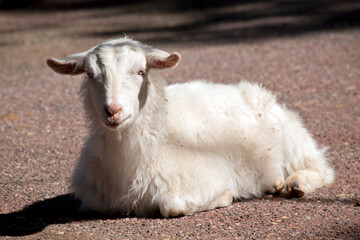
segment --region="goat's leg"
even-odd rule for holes
[[[281,163],[272,160],[268,162],[265,168],[264,173],[261,180],[261,185],[263,189],[263,192],[269,194],[280,194],[284,188],[284,183],[285,179],[283,175],[283,170],[281,167]]]
[[[276,177],[272,183],[272,185],[268,188],[267,193],[273,194],[276,195],[281,193],[284,188],[284,180],[283,182],[282,178],[278,177],[277,178]]]
[[[186,215],[190,215],[196,212],[204,211],[228,206],[233,202],[233,195],[229,189],[224,192],[216,196],[214,199],[207,203],[201,203],[194,201],[191,199],[184,200],[179,197],[175,196],[170,197],[169,195],[163,199],[159,205],[160,210],[161,214],[165,217],[176,217]]]
[[[230,205],[233,201],[233,195],[229,188],[226,191],[216,197],[215,198],[208,206],[205,210],[209,210],[217,208],[225,207]]]
[[[173,196],[167,195],[160,201],[159,206],[160,212],[165,218],[182,216],[185,215],[189,215],[193,213],[194,212],[190,212],[185,201],[184,201],[180,198],[176,196]]]
[[[334,179],[334,172],[332,168],[328,166],[327,161],[324,155],[324,150],[318,150],[315,143],[310,137],[311,136],[306,136],[305,140],[308,140],[303,142],[299,146],[294,144],[292,148],[293,152],[297,152],[299,154],[293,155],[293,159],[289,161],[288,165],[293,166],[292,169],[288,169],[287,174],[288,175],[285,181],[285,188],[291,197],[301,197],[306,194],[310,193],[326,184],[332,183]]]
[[[334,174],[329,169],[329,172],[325,171],[321,171],[313,169],[303,169],[305,170],[300,170],[295,172],[288,177],[287,178],[285,183],[285,187],[291,197],[301,197],[308,193],[309,193],[313,191],[318,188],[322,187],[324,184],[329,183],[327,179],[327,174]]]
[[[286,189],[290,196],[291,197],[302,197],[304,196],[306,192],[305,187],[306,182],[305,184],[304,176],[301,176],[304,174],[303,171],[298,171],[291,175],[286,179]]]

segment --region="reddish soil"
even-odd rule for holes
[[[113,1],[107,1],[104,7],[98,1],[74,0],[72,5],[59,0],[52,4],[45,1],[35,1],[27,8],[11,10],[0,9],[0,238],[53,239],[233,239],[360,239],[360,4],[355,1],[320,1],[299,3],[295,1],[226,1],[222,4],[217,1],[176,2],[170,5],[165,1],[139,1],[135,4],[114,5]],[[176,69],[163,72],[169,83],[187,81],[191,79],[203,78],[217,82],[234,83],[243,79],[253,82],[259,82],[277,94],[279,101],[300,114],[306,126],[321,146],[329,146],[328,158],[336,173],[336,182],[300,199],[267,196],[257,199],[239,201],[228,207],[174,219],[125,217],[109,217],[77,212],[80,203],[73,199],[68,187],[72,172],[87,131],[84,115],[78,94],[81,77],[59,76],[46,67],[45,59],[50,56],[61,58],[73,53],[85,50],[102,40],[120,37],[125,33],[131,37],[168,51],[179,51],[182,55],[182,61]]]

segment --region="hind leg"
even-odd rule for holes
[[[296,171],[286,179],[285,183],[285,187],[291,197],[302,197],[318,188],[319,188],[328,183],[331,183],[333,178],[333,174],[332,170],[328,169],[327,171],[321,171],[310,169],[303,169],[305,170]]]
[[[290,197],[302,197],[304,196],[306,192],[305,188],[305,184],[303,179],[301,171],[298,171],[287,178],[285,184],[286,190],[289,194]]]
[[[278,177],[277,179],[276,177],[272,184],[269,188],[267,192],[271,194],[277,195],[281,193],[284,188],[284,183],[282,179]]]
[[[276,195],[281,193],[284,188],[284,179],[283,171],[279,162],[275,161],[270,162],[270,160],[267,164],[266,169],[263,174],[262,176],[261,185],[262,183],[263,192],[268,194],[272,194]]]

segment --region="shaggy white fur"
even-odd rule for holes
[[[86,73],[81,89],[84,105],[90,124],[90,132],[74,173],[72,185],[76,197],[82,200],[81,209],[110,213],[118,212],[126,214],[148,215],[160,210],[164,217],[178,216],[229,205],[235,199],[257,197],[266,192],[278,193],[284,190],[293,196],[300,197],[334,181],[334,171],[328,164],[324,155],[325,151],[318,149],[317,144],[303,126],[299,117],[284,106],[277,104],[275,96],[257,84],[242,82],[232,85],[214,84],[201,81],[197,81],[167,86],[165,81],[153,70],[174,67],[180,60],[180,55],[176,53],[169,54],[127,38],[122,38],[101,43],[86,52],[72,55],[62,60],[50,58],[46,62],[54,71],[64,74],[77,74]]]

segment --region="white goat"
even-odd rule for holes
[[[85,110],[90,121],[90,133],[73,176],[72,187],[76,197],[82,200],[81,209],[110,213],[118,212],[126,214],[147,215],[160,211],[164,217],[179,216],[230,205],[234,199],[241,199],[261,196],[265,192],[278,193],[283,190],[296,197],[300,197],[334,181],[334,170],[330,168],[324,155],[325,150],[319,150],[315,141],[303,126],[298,116],[281,105],[277,104],[274,96],[259,85],[242,82],[232,85],[215,84],[197,81],[167,86],[165,81],[153,70],[174,67],[180,60],[180,56],[177,52],[170,54],[150,47],[128,38],[122,38],[101,43],[87,51],[69,56],[61,60],[49,58],[46,63],[55,71],[62,74],[79,74],[86,73],[81,89]]]

